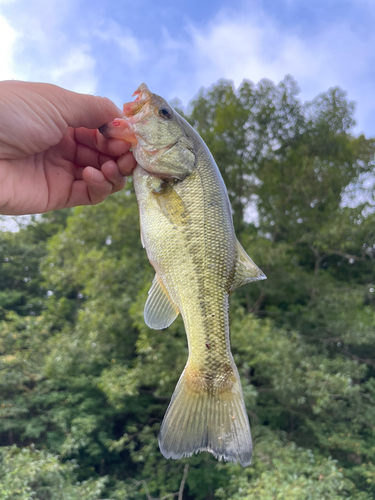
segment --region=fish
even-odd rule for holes
[[[211,452],[217,459],[238,463],[245,467],[251,464],[252,442],[249,421],[244,402],[240,379],[231,351],[228,310],[230,296],[236,288],[248,283],[267,278],[247,254],[235,236],[231,208],[226,188],[219,170],[208,148],[196,130],[161,97],[151,92],[144,83],[134,92],[135,100],[124,104],[123,115],[98,129],[105,137],[122,139],[131,143],[137,165],[133,173],[133,181],[139,209],[142,243],[155,274],[144,309],[144,320],[149,327],[158,330],[166,328],[181,314],[187,335],[188,347],[188,360],[175,389],[161,426],[158,445],[165,458],[179,459],[203,451]]]

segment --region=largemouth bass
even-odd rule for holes
[[[264,275],[242,248],[235,235],[228,195],[218,168],[209,150],[197,132],[161,97],[151,92],[143,83],[135,92],[136,100],[123,106],[124,116],[98,129],[107,137],[121,138],[132,143],[133,152],[138,164],[134,172],[134,185],[140,212],[141,238],[149,259],[156,272],[145,306],[144,317],[147,326],[156,329],[167,328],[181,312],[187,334],[189,354],[187,363],[174,392],[160,430],[159,443],[162,454],[167,458],[177,459],[201,451],[208,451],[217,458],[240,463],[243,467],[251,464],[252,440],[239,377],[230,349],[228,309],[229,296],[236,288],[249,282],[264,279]]]

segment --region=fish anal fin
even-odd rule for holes
[[[236,289],[241,286],[248,283],[255,281],[266,279],[266,276],[252,260],[242,247],[238,240],[236,240],[236,264],[235,277],[234,282],[230,291],[232,293]]]
[[[178,309],[172,301],[160,278],[156,274],[149,292],[144,311],[144,319],[146,324],[151,328],[158,330],[166,328],[173,322],[179,313]]]
[[[221,387],[221,378],[213,379],[210,384],[205,384],[205,377],[203,373],[191,373],[191,369],[187,365],[179,380],[161,427],[159,438],[159,444],[162,454],[167,458],[177,459],[190,456],[194,453],[205,451],[212,453],[217,459],[239,463],[244,467],[250,465],[252,454],[252,443],[249,422],[244,404],[240,382],[235,368],[232,368],[232,375],[225,385]]]

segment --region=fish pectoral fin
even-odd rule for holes
[[[252,260],[242,247],[238,240],[236,240],[236,268],[235,279],[230,292],[231,293],[236,289],[241,286],[250,282],[255,281],[266,279],[266,276]]]
[[[172,301],[160,278],[156,274],[149,292],[144,311],[144,318],[145,322],[150,328],[158,330],[166,328],[174,321],[179,313],[178,309]]]
[[[190,214],[181,198],[175,190],[172,185],[166,183],[164,189],[161,193],[155,194],[157,202],[162,213],[169,221],[173,225],[179,226],[188,224],[190,220]]]

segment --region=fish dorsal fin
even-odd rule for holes
[[[156,274],[148,294],[148,297],[145,305],[144,314],[145,323],[151,328],[158,330],[166,328],[173,322],[179,313],[178,308],[173,303],[167,291],[159,278]]]
[[[252,260],[242,247],[238,240],[236,240],[236,266],[235,279],[231,289],[231,293],[232,292],[239,287],[250,282],[255,281],[266,279],[266,276]]]

